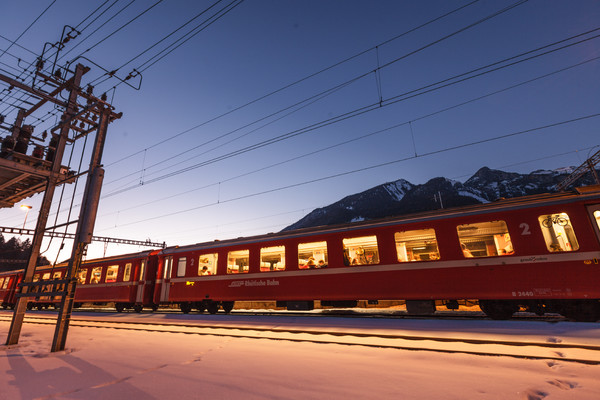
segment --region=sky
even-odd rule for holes
[[[570,362],[559,358],[573,356],[569,347],[543,358],[520,358],[466,354],[477,346],[477,351],[504,354],[517,346],[438,342],[433,344],[445,349],[456,346],[454,353],[314,342],[321,340],[343,340],[349,337],[300,333],[305,329],[361,333],[376,346],[379,339],[384,347],[388,342],[371,335],[386,334],[420,337],[438,334],[447,337],[509,341],[598,345],[598,324],[585,323],[464,320],[432,320],[254,316],[135,314],[106,315],[99,318],[135,323],[135,329],[109,329],[95,327],[88,313],[83,316],[86,327],[76,326],[76,314],[69,330],[69,338],[64,351],[49,353],[54,326],[25,322],[18,345],[0,347],[0,399],[173,399],[349,399],[521,399],[534,400],[597,399],[600,392],[599,365]],[[239,326],[295,330],[291,340],[275,340],[201,334],[192,326],[218,326],[222,324]],[[188,327],[165,326],[166,332],[136,330],[140,323],[184,324]],[[429,346],[433,343],[423,340],[406,340],[406,345]],[[0,320],[0,334],[8,330],[9,320]],[[253,334],[230,328],[224,335]],[[518,352],[535,351],[537,346],[518,346]],[[11,316],[9,311],[0,311],[0,316]],[[272,332],[256,332],[267,336]],[[205,331],[219,332],[212,328]]]
[[[404,179],[418,185],[438,176],[464,181],[483,166],[521,173],[579,165],[597,150],[600,95],[600,38],[593,38],[599,33],[600,3],[592,0],[562,1],[422,1],[418,2],[331,0],[316,1],[270,0],[240,1],[32,1],[3,3],[0,15],[0,74],[23,77],[45,45],[59,40],[66,24],[81,31],[59,54],[58,66],[80,62],[91,67],[82,84],[94,83],[96,96],[104,92],[122,118],[110,124],[103,157],[106,173],[94,235],[181,245],[279,231],[315,209],[383,183]],[[62,197],[57,192],[49,224],[77,218],[83,180],[77,185],[66,185]],[[18,205],[32,205],[25,227],[34,228],[41,195],[0,211],[0,226],[23,227],[25,215]],[[88,258],[140,251],[140,247],[92,242],[88,249]],[[50,261],[67,259],[72,243],[46,240],[42,247]],[[14,101],[0,82],[0,110],[9,125],[15,119]],[[25,122],[36,126],[35,134],[53,126],[57,119],[50,113]],[[166,47],[211,15],[217,15],[175,48]],[[106,78],[105,71],[114,71],[122,79],[135,70],[141,74],[126,83]],[[77,170],[83,144],[77,144],[71,166]]]

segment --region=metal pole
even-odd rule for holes
[[[66,293],[62,299],[51,351],[55,352],[64,350],[73,306],[77,279],[77,271],[80,266],[87,244],[91,243],[97,209],[99,201],[104,172],[101,166],[101,159],[111,111],[105,107],[100,119],[89,170],[76,234],[71,259],[67,269],[65,278],[67,282]]]
[[[43,238],[56,185],[58,181],[63,156],[70,128],[68,124],[64,124],[61,130],[60,136],[52,166],[52,171],[49,177],[40,210],[36,226],[36,231],[32,243],[30,257],[24,275],[23,282],[28,283],[32,282]],[[23,321],[29,297],[19,297],[16,304],[6,344],[13,345],[18,343]],[[65,120],[67,120],[76,114],[76,104],[81,77],[88,69],[79,63],[76,68],[74,79],[70,89],[70,93],[65,114]],[[27,293],[29,287],[25,286],[21,288],[21,293]]]

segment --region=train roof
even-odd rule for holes
[[[600,199],[600,185],[593,185],[575,189],[569,192],[547,193],[510,198],[502,198],[493,202],[428,211],[378,219],[340,224],[319,226],[246,237],[197,243],[189,245],[168,247],[160,251],[161,254],[171,254],[198,249],[223,247],[232,245],[270,241],[276,239],[286,239],[318,234],[333,233],[342,231],[363,229],[371,227],[381,227],[401,223],[408,223],[450,218],[458,216],[481,214],[513,209],[534,207],[544,205],[567,203],[576,201]]]

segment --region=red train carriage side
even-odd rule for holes
[[[435,300],[443,300],[451,307],[457,300],[478,299],[483,310],[493,318],[508,318],[521,307],[537,312],[554,311],[579,320],[595,320],[600,318],[600,267],[600,187],[589,187],[576,193],[531,196],[500,201],[489,204],[438,211],[387,220],[303,230],[165,249],[159,254],[158,271],[154,295],[154,303],[179,303],[185,313],[194,308],[216,312],[219,306],[229,312],[236,300],[255,300],[276,301],[291,308],[311,308],[314,300],[331,305],[352,305],[358,300],[407,300],[408,307],[433,312]]]
[[[115,303],[115,308],[120,312],[127,308],[132,308],[139,312],[146,306],[153,307],[152,298],[158,251],[146,251],[144,252],[117,256],[99,259],[84,261],[78,271],[76,276],[77,282],[75,297],[75,305],[79,306],[83,303],[93,303],[97,305]],[[42,309],[51,306],[57,307],[61,298],[57,296],[51,297],[42,295],[46,292],[62,290],[62,283],[55,287],[51,283],[39,287],[35,287],[31,289],[40,293],[39,297],[31,298],[28,304],[29,309],[35,308]],[[53,266],[41,266],[37,268],[32,281],[48,281],[64,278],[66,272],[67,264],[63,263]]]
[[[22,270],[15,270],[17,271],[0,272],[0,306],[4,309],[8,308],[13,309],[16,303],[16,299],[15,294],[17,285],[22,279]]]
[[[144,252],[87,261],[82,264],[77,274],[78,283],[76,289],[75,301],[78,305],[87,302],[97,304],[115,303],[115,308],[120,312],[126,309],[132,308],[139,313],[144,306],[153,307],[152,298],[158,251],[146,251]]]

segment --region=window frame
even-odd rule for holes
[[[346,237],[342,239],[344,263],[345,266],[356,266],[377,265],[381,263],[381,260],[379,254],[379,247],[377,235],[364,235],[362,236],[358,236]],[[369,241],[374,239],[375,246],[374,244],[375,250],[374,254],[366,255],[367,250],[364,247],[370,245]],[[361,239],[365,239],[362,245],[360,244]],[[376,257],[376,261],[369,261]],[[368,251],[372,253],[373,249]],[[355,247],[359,247],[359,249],[355,249]]]
[[[500,257],[514,255],[515,251],[508,225],[505,220],[492,220],[488,221],[473,222],[457,225],[456,229],[459,245],[462,251],[464,258],[477,258]],[[478,244],[483,243],[483,249],[479,246],[468,246],[474,243]],[[496,254],[488,254],[490,249],[494,249]],[[502,227],[503,232],[496,231]],[[469,230],[477,232],[464,233]],[[492,231],[485,233],[485,229]],[[486,254],[479,254],[484,250]],[[484,225],[490,225],[488,228]],[[490,244],[493,243],[493,248]],[[500,226],[493,226],[494,224]]]

